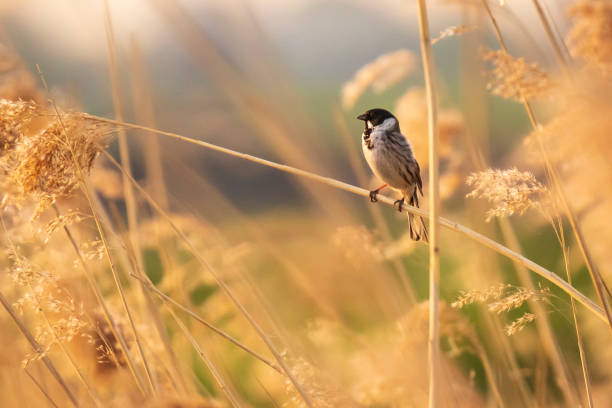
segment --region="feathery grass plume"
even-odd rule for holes
[[[567,36],[567,41],[570,52],[573,56],[581,57],[590,64],[601,69],[608,74],[612,73],[612,1],[608,0],[577,0],[570,8],[568,14],[573,20],[573,24]]]
[[[517,319],[516,319],[509,324],[505,326],[504,330],[507,336],[511,336],[523,330],[528,323],[535,321],[535,314],[529,313],[525,313]]]
[[[92,217],[88,215],[78,211],[70,210],[62,215],[54,217],[44,225],[44,227],[40,228],[39,231],[43,237],[43,242],[46,243],[48,242],[52,234],[61,228],[75,224]]]
[[[492,93],[507,99],[513,99],[520,102],[526,99],[545,96],[552,87],[548,74],[543,71],[535,64],[528,63],[522,58],[515,58],[503,50],[489,50],[483,54],[483,59],[492,63],[493,67],[489,74],[489,80],[487,87]]]
[[[331,408],[338,407],[357,408],[359,406],[332,377],[316,367],[305,359],[301,357],[289,359],[293,372],[300,384],[304,384],[306,391],[309,395],[313,408]],[[292,408],[302,408],[307,406],[297,393],[289,380],[285,380],[286,391],[290,399],[283,403],[283,407]]]
[[[494,217],[505,217],[510,216],[516,213],[522,216],[530,207],[540,207],[543,196],[548,192],[545,186],[536,180],[535,176],[529,172],[521,172],[515,168],[505,170],[491,169],[476,173],[472,173],[465,182],[474,189],[465,197],[483,198],[493,204],[493,208],[487,211],[487,216],[486,221],[488,222]]]
[[[459,309],[467,305],[475,303],[484,304],[490,312],[499,314],[520,308],[528,301],[545,301],[551,296],[549,288],[544,288],[531,290],[523,287],[518,287],[508,284],[499,284],[482,291],[480,290],[471,290],[462,292],[458,298],[451,305],[452,308]],[[510,336],[520,331],[529,323],[535,320],[535,314],[528,312],[504,327],[505,334]]]
[[[462,292],[458,298],[454,302],[450,303],[452,308],[461,308],[467,305],[475,303],[485,303],[492,299],[500,299],[504,294],[507,289],[511,287],[511,285],[502,283],[502,284],[492,286],[485,290],[471,290]]]
[[[43,269],[21,254],[16,247],[10,247],[6,249],[10,262],[9,273],[14,284],[21,289],[21,294],[15,303],[15,308],[22,313],[29,311],[40,318],[35,320],[34,334],[36,339],[43,347],[42,353],[33,354],[27,357],[22,364],[26,365],[45,356],[58,343],[70,343],[75,337],[79,336],[91,339],[89,332],[91,326],[86,316],[83,304],[76,301],[68,289],[61,284],[58,276],[50,270]]]
[[[24,138],[24,131],[29,123],[35,115],[37,110],[36,105],[31,102],[19,101],[11,101],[4,99],[0,99],[0,159],[14,149],[16,144]]]
[[[555,113],[551,121],[527,137],[519,152],[520,156],[525,158],[531,166],[539,163],[539,157],[534,157],[533,152],[537,145],[537,132],[548,150],[551,161],[557,168],[572,209],[579,215],[580,224],[587,244],[606,279],[611,279],[612,259],[609,255],[609,243],[612,238],[612,225],[601,220],[607,220],[612,210],[612,190],[607,187],[612,185],[612,163],[609,159],[612,154],[612,145],[609,138],[612,133],[612,83],[597,71],[588,68],[575,75],[575,85],[564,85],[555,96]]]
[[[34,196],[38,204],[34,217],[38,215],[59,197],[68,196],[78,184],[80,175],[88,173],[100,151],[105,147],[110,130],[109,126],[85,120],[77,113],[63,113],[61,120],[54,115],[42,130],[20,137],[9,150],[0,159],[0,168],[4,176],[1,181],[5,190],[4,205],[8,202],[18,203]],[[5,117],[12,120],[20,120],[24,116],[12,114],[15,104],[6,103],[0,106],[8,111]],[[46,114],[43,109],[37,106],[33,110],[39,115]],[[14,123],[12,127],[19,130],[21,125]]]
[[[474,31],[479,28],[475,26],[461,25],[463,26],[452,26],[447,28],[440,32],[439,37],[432,39],[432,44],[434,44],[445,38],[464,34],[468,32]]]
[[[550,296],[550,292],[548,288],[538,289],[533,290],[521,287],[517,287],[509,285],[507,288],[511,293],[504,293],[504,296],[498,300],[491,302],[489,302],[487,306],[489,311],[499,314],[503,312],[507,312],[514,309],[520,308],[523,304],[529,300],[537,301],[541,301],[546,299]]]
[[[376,60],[367,64],[358,70],[350,81],[345,83],[341,91],[341,96],[342,106],[346,109],[352,108],[361,95],[370,87],[376,92],[379,93],[394,85],[407,75],[414,71],[416,65],[416,61],[413,53],[408,50],[400,50],[379,56]]]
[[[106,319],[101,312],[96,310],[92,313],[93,327],[90,328],[89,335],[91,339],[89,342],[91,346],[87,347],[85,351],[89,354],[89,357],[94,359],[95,374],[102,376],[107,376],[115,372],[117,368],[127,366],[127,361],[124,352],[118,340]],[[128,344],[128,348],[132,348],[133,344],[132,338],[120,314],[113,312],[113,317],[118,320],[117,325],[121,335],[125,337]]]
[[[503,283],[492,286],[485,290],[472,290],[461,292],[460,296],[451,304],[451,308],[459,309],[471,304],[478,303],[487,305],[488,310],[495,313],[500,313],[509,311],[520,307],[528,300],[540,301],[546,299],[550,296],[550,292],[548,288],[536,289],[532,290]]]

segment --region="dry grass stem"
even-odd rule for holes
[[[200,346],[189,330],[171,308],[167,309],[183,333],[188,339],[202,360],[206,365],[224,394],[233,407],[237,408],[241,407],[241,405],[231,389],[227,385],[225,381],[209,357]]]
[[[153,285],[150,281],[135,275],[131,275],[133,278],[138,280],[146,286],[146,288],[154,293],[162,299],[164,303],[173,305],[187,314],[200,323],[238,347],[270,367],[279,373],[284,375],[283,371],[273,363],[264,357],[260,355],[243,344],[230,335],[219,329],[188,308],[182,305],[173,299],[166,295]]]
[[[608,352],[612,325],[612,294],[606,282],[612,263],[606,243],[612,239],[609,215],[612,210],[612,143],[612,0],[575,0],[555,8],[540,0],[526,1],[534,15],[526,20],[518,5],[502,0],[444,0],[436,9],[431,1],[417,0],[414,11],[419,23],[419,49],[398,48],[393,42],[406,28],[398,8],[376,13],[369,5],[315,4],[269,8],[244,0],[201,7],[162,0],[146,0],[151,10],[107,1],[73,10],[86,23],[106,31],[89,43],[79,37],[74,15],[53,7],[42,20],[18,5],[0,5],[0,17],[12,22],[0,31],[0,254],[0,321],[7,346],[0,349],[0,391],[5,406],[60,406],[170,408],[274,407],[293,408],[421,407],[608,406],[611,401],[612,352]],[[371,174],[362,155],[356,112],[379,107],[393,113],[419,164],[425,194],[421,208],[407,206],[391,211],[399,194],[390,184],[374,199],[382,174]],[[49,85],[37,64],[36,37],[51,33],[58,38],[44,58],[55,79]],[[413,242],[406,230],[406,217],[427,217],[430,242]],[[159,123],[182,128],[177,133],[160,130]],[[497,40],[491,46],[485,24]],[[383,130],[373,140],[385,141]]]
[[[85,119],[103,122],[152,132],[194,144],[216,151],[283,171],[292,174],[312,180],[355,194],[365,197],[369,197],[370,191],[365,189],[327,177],[322,176],[306,171],[260,158],[174,133],[163,131],[125,122],[118,122],[110,119],[84,114]],[[606,320],[606,316],[601,308],[554,273],[491,239],[466,227],[459,223],[440,217],[439,221],[441,226],[462,234],[505,256],[541,276],[574,298],[601,319]],[[421,216],[429,218],[428,212],[420,208],[405,206],[406,211]],[[390,206],[394,204],[394,200],[385,196],[380,196],[379,201]]]
[[[43,354],[44,351],[42,346],[36,341],[34,337],[15,312],[2,293],[0,291],[0,302],[16,324],[21,332],[32,347],[34,351],[42,356],[41,359],[54,378],[61,387],[75,407],[79,407],[80,405],[77,399],[57,370],[49,358]]]
[[[439,149],[437,83],[433,56],[426,1],[418,0],[418,6],[421,52],[424,70],[427,101],[429,154],[429,207],[430,211],[429,224],[429,325],[428,352],[429,384],[429,408],[439,407],[440,395],[440,314],[439,310],[440,284],[440,223],[439,219],[440,209]]]
[[[578,245],[588,269],[599,300],[602,305],[609,328],[612,332],[612,313],[610,309],[609,301],[603,292],[603,279],[599,271],[594,263],[590,252],[587,246],[580,226],[572,209],[569,204],[567,196],[557,171],[551,161],[547,150],[543,142],[540,132],[541,128],[536,119],[532,108],[527,98],[523,98],[522,101],[531,124],[535,131],[537,141],[540,152],[546,167],[547,173],[551,180],[551,183],[562,204],[562,207],[569,221]],[[497,38],[503,51],[508,55],[508,49],[502,35],[496,20],[486,0],[481,1],[491,21]]]
[[[475,26],[461,25],[463,26],[452,26],[447,28],[440,32],[439,36],[431,40],[432,45],[435,44],[441,40],[449,37],[461,35],[470,32],[474,31],[479,28]]]
[[[276,360],[301,396],[308,407],[312,407],[309,397],[296,380],[267,335],[242,304],[235,296],[229,286],[223,280],[221,276],[212,266],[200,253],[183,231],[173,222],[171,218],[152,198],[146,191],[139,186],[133,178],[128,177],[132,183],[147,200],[152,207],[165,219],[180,238],[181,238],[198,261],[211,275],[219,286],[255,330],[274,356]],[[109,153],[107,156],[119,169],[123,170],[119,163],[115,161]]]

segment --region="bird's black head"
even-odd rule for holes
[[[384,122],[387,118],[395,118],[393,114],[385,109],[375,108],[376,109],[371,109],[362,114],[357,117],[357,119],[365,121],[366,125],[368,121],[374,126],[377,126]]]

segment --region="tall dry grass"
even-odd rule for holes
[[[437,21],[436,8],[424,1],[419,2],[422,68],[413,52],[404,49],[382,55],[360,68],[340,91],[332,116],[344,161],[339,166],[332,151],[317,154],[323,145],[294,88],[288,87],[273,101],[221,52],[218,43],[178,4],[151,0],[191,56],[253,137],[270,149],[273,160],[157,127],[153,94],[138,39],[133,37],[129,50],[130,89],[122,89],[120,61],[111,8],[104,2],[113,119],[64,108],[49,90],[44,75],[29,74],[14,48],[2,48],[0,99],[0,264],[0,302],[2,306],[1,392],[7,406],[43,406],[261,407],[555,406],[605,406],[610,403],[609,255],[607,249],[610,170],[607,158],[611,88],[608,53],[612,6],[608,0],[574,2],[566,22],[552,20],[543,2],[532,2],[555,64],[520,56],[519,50],[539,47],[505,33],[515,22],[508,7],[491,2],[459,2],[464,18],[431,41],[428,25]],[[393,197],[380,197],[380,206],[363,208],[370,181],[354,146],[359,142],[350,120],[358,106],[372,96],[370,89],[379,94],[400,89],[390,101],[422,164],[430,196],[425,209],[408,208],[408,212],[430,218],[430,251],[406,238],[404,217],[392,213]],[[212,173],[200,173],[173,155],[171,146],[182,144],[207,158],[216,153],[243,169],[261,167],[287,174],[305,196],[302,205],[254,211],[252,201],[230,199]],[[489,23],[501,49],[485,51],[463,45],[465,66],[490,66],[485,85],[454,104],[445,91],[448,79],[435,73],[433,54],[441,45],[472,44],[485,40]],[[508,117],[517,120],[511,102],[523,107],[522,120],[534,129],[523,134],[512,129],[515,140],[500,159],[489,153]],[[248,21],[282,83],[288,80],[285,69],[255,21]],[[490,121],[486,114],[485,88],[495,98],[507,99],[501,122]],[[340,180],[344,163],[364,188]],[[420,76],[423,69],[425,90],[406,79]],[[129,99],[138,123],[125,120]],[[566,40],[557,31],[567,23],[571,25]],[[284,102],[295,101],[295,117]],[[185,195],[176,185],[190,185]],[[425,277],[430,264],[428,292]]]

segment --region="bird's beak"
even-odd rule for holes
[[[368,120],[367,115],[367,114],[363,113],[365,114],[362,114],[358,116],[357,117],[358,120],[366,121]]]

